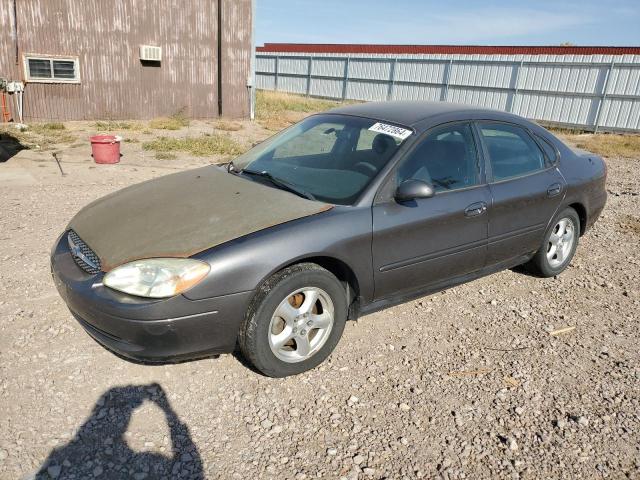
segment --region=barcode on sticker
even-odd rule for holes
[[[369,128],[370,131],[386,134],[403,140],[410,136],[413,131],[392,125],[387,124],[378,122]]]

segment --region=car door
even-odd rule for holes
[[[483,144],[492,199],[492,203],[489,213],[489,240],[487,265],[510,261],[537,250],[540,246],[549,222],[556,212],[566,191],[566,182],[556,167],[555,160],[547,158],[532,136],[525,128],[510,123],[488,122],[477,122],[478,132]]]
[[[373,207],[373,229],[372,250],[376,300],[402,293],[437,285],[453,278],[483,268],[486,259],[487,227],[487,209],[491,196],[485,183],[480,158],[470,123],[456,123],[437,127],[426,134],[399,164],[389,179],[393,188],[382,188],[392,193],[396,186],[409,179],[421,180],[434,186],[435,196],[399,203],[390,194],[377,200]]]

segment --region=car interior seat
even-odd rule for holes
[[[380,171],[386,164],[396,150],[396,142],[391,136],[384,134],[377,134],[372,141],[372,148],[367,154],[366,159],[355,164],[353,168],[369,175],[373,175]]]

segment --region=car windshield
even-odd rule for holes
[[[243,176],[279,188],[284,188],[306,197],[329,203],[345,205],[353,204],[371,181],[388,162],[402,144],[413,132],[409,129],[371,119],[343,115],[326,114],[311,116],[257,146],[234,161],[235,170]]]

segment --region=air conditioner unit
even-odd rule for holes
[[[153,61],[160,62],[162,59],[162,48],[157,46],[145,45],[140,45],[140,60],[145,61]]]
[[[24,90],[24,84],[23,82],[15,81],[11,81],[13,82],[8,82],[5,87],[6,92],[9,93],[16,93],[23,92]]]

